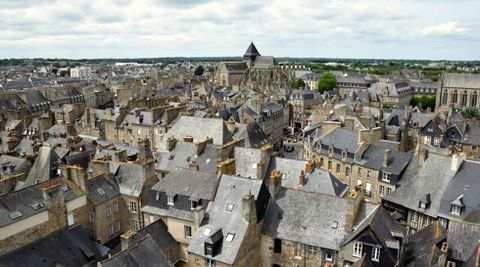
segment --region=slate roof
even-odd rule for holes
[[[35,184],[39,182],[44,182],[50,180],[55,174],[55,169],[60,163],[58,157],[52,148],[53,147],[43,146],[39,148],[37,158],[36,158],[31,170],[26,179],[22,187],[27,187]]]
[[[155,169],[162,172],[169,172],[173,170],[178,167],[188,167],[194,159],[199,166],[199,170],[202,171],[215,173],[217,169],[216,159],[217,155],[216,146],[213,144],[207,144],[203,152],[199,155],[197,155],[197,151],[194,143],[188,143],[180,141],[177,141],[175,148],[171,151],[162,151],[156,153],[156,157],[157,161],[155,165]]]
[[[235,166],[236,174],[237,174],[243,177],[251,178],[256,179],[262,179],[264,175],[265,169],[263,169],[263,172],[259,174],[257,169],[262,167],[258,164],[262,162],[262,151],[259,149],[251,148],[235,147],[234,150]],[[263,163],[265,167],[268,161]]]
[[[141,164],[135,164],[123,163],[118,165],[119,167],[114,175],[113,180],[118,184],[120,193],[123,195],[128,195],[138,197],[141,195],[146,179],[145,173]]]
[[[349,199],[340,198],[333,196],[306,192],[289,189],[281,189],[276,200],[270,203],[265,218],[262,232],[276,238],[338,251],[342,241],[347,234],[345,227],[346,219],[346,213],[352,204]],[[369,206],[370,214],[375,205],[364,203]],[[362,216],[358,216],[357,221],[363,220]]]
[[[158,253],[159,249],[158,245],[155,242],[150,236],[146,236],[136,244],[132,247],[130,247],[126,250],[120,252],[114,255],[108,259],[101,262],[101,266],[106,267],[144,267],[142,266],[151,267],[174,267],[165,257],[162,253]]]
[[[458,219],[462,220],[469,216],[471,212],[480,207],[480,163],[471,161],[464,161],[443,194],[440,207],[439,214],[442,217],[450,219]],[[462,195],[462,203],[464,206],[460,215],[454,215],[450,213],[451,203],[460,197]]]
[[[154,240],[159,249],[164,255],[168,255],[171,248],[177,247],[177,241],[173,237],[168,231],[168,227],[163,220],[160,219],[137,231],[134,237],[130,237],[137,240],[149,236]]]
[[[437,222],[436,222],[408,236],[404,239],[404,243],[399,261],[399,266],[412,267],[434,266],[438,262],[439,248],[446,237],[446,230]]]
[[[397,175],[400,175],[407,166],[410,161],[412,157],[412,154],[394,150],[390,150],[390,156],[388,165],[385,167],[383,166],[385,149],[381,147],[370,145],[366,150],[362,156],[362,158],[366,161],[364,165],[365,166],[372,169],[379,170]]]
[[[213,138],[213,143],[216,145],[222,145],[232,141],[232,136],[228,131],[224,121],[221,119],[205,118],[201,118],[185,116],[181,116],[173,125],[172,127],[164,137],[165,137],[162,141],[162,147],[165,147],[166,138],[169,137],[175,137],[179,140],[181,140],[188,135],[192,137],[194,142],[199,142],[204,141],[208,138]]]
[[[447,241],[449,250],[448,253],[449,258],[452,258],[461,261],[467,261],[470,256],[474,253],[480,240],[480,224],[467,223],[454,220],[450,220],[447,231],[448,236]]]
[[[86,180],[85,183],[87,191],[87,197],[94,205],[98,205],[102,203],[112,199],[120,195],[119,191],[118,186],[107,178],[102,175],[101,176],[93,177]]]
[[[164,192],[171,196],[181,195],[199,199],[212,200],[215,194],[218,181],[217,175],[214,173],[197,171],[184,168],[177,168],[170,172],[159,182],[152,186],[152,190],[157,191]]]
[[[480,76],[479,74],[457,73],[444,73],[442,79],[442,87],[452,88],[471,89],[480,89]]]
[[[220,182],[214,201],[210,203],[206,211],[208,218],[193,237],[188,248],[189,252],[219,261],[228,264],[233,264],[235,260],[240,247],[244,240],[249,223],[242,214],[242,198],[250,192],[257,203],[262,186],[262,181],[227,175],[222,175]],[[235,234],[232,242],[223,241],[221,251],[218,255],[211,257],[205,254],[204,246],[205,240],[210,239],[210,236],[205,236],[205,228],[211,229],[211,236],[221,230],[225,238],[229,232]],[[226,210],[227,204],[234,204],[232,212]],[[257,208],[257,215],[259,211]]]
[[[66,267],[87,266],[94,264],[105,257],[99,248],[103,246],[94,243],[89,237],[85,230],[80,225],[74,225],[54,232],[46,236],[11,252],[0,256],[0,266],[12,266],[25,267],[29,266],[48,267],[61,265]]]
[[[244,140],[244,146],[251,148],[259,148],[264,145],[269,143],[267,136],[258,123],[254,122],[256,123],[244,124],[236,123],[236,129],[233,135],[233,140]]]
[[[244,57],[255,56],[260,56],[260,54],[255,46],[253,42],[251,42],[251,43],[244,54]]]
[[[265,181],[268,185],[270,182],[270,176],[273,171],[276,170],[280,171],[282,175],[281,183],[282,187],[316,193],[321,193],[330,195],[343,197],[348,191],[348,186],[342,182],[332,174],[319,168],[315,168],[311,173],[305,172],[305,184],[302,186],[299,185],[299,176],[301,171],[305,170],[305,166],[308,161],[273,157],[270,161],[267,172],[266,171]]]
[[[402,180],[399,181],[400,186],[389,195],[383,197],[384,200],[403,206],[407,208],[435,218],[437,217],[440,206],[441,198],[447,188],[455,173],[456,172],[450,170],[451,162],[450,158],[430,153],[422,167],[418,163],[418,157],[413,157],[411,162],[405,171]],[[427,194],[430,194],[431,199],[431,203],[429,208],[425,210],[419,209],[419,201],[425,199]]]

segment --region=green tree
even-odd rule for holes
[[[326,72],[320,77],[318,81],[317,90],[321,93],[334,89],[337,85],[335,76],[331,73],[330,72]]]
[[[295,80],[290,83],[290,87],[293,89],[305,88],[305,82],[301,79],[297,79]]]
[[[411,104],[412,106],[416,106],[419,104],[421,104],[422,108],[425,109],[429,108],[433,111],[435,108],[436,98],[435,96],[431,97],[426,96],[422,96],[420,97],[413,97],[411,100]]]
[[[476,118],[480,117],[480,113],[478,109],[473,107],[467,107],[462,110],[462,114],[467,118]]]
[[[203,75],[204,71],[204,67],[200,65],[200,66],[197,67],[194,72],[194,75],[199,76]]]

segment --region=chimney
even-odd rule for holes
[[[45,205],[49,211],[50,225],[57,229],[65,227],[67,224],[67,212],[63,190],[61,187],[61,182],[57,179],[42,184],[42,189],[43,197]]]
[[[351,191],[348,201],[349,203],[345,218],[345,231],[348,233],[352,232],[358,215],[360,211],[361,204],[363,200],[363,194],[359,191]]]
[[[213,138],[211,138],[207,137],[207,139],[203,141],[196,143],[195,144],[196,154],[197,156],[202,154],[204,151],[207,145],[208,144],[212,144],[213,142]]]
[[[255,202],[254,199],[253,195],[249,191],[242,199],[242,212],[245,219],[250,222],[256,222]]]
[[[151,148],[151,144],[149,139],[143,139],[138,141],[139,151],[139,158],[140,160],[149,159],[153,159],[153,154]]]
[[[308,161],[305,165],[305,172],[308,173],[312,173],[314,169],[315,165],[313,162],[314,161]]]
[[[203,220],[205,215],[205,209],[201,206],[197,206],[193,211],[194,222],[197,227],[199,227]]]
[[[271,174],[269,184],[269,190],[272,197],[272,199],[274,199],[275,200],[280,189],[281,185],[281,177],[282,175],[280,171],[278,170],[273,170]]]
[[[123,251],[129,249],[129,248],[137,243],[136,240],[135,235],[136,237],[136,232],[132,230],[128,230],[128,231],[124,233],[120,236],[121,242],[121,251]]]
[[[194,170],[197,171],[199,170],[199,166],[195,160],[192,160],[191,164],[190,162],[190,170]]]
[[[345,127],[347,130],[354,131],[354,119],[349,117],[350,118],[345,118]]]
[[[172,137],[168,137],[166,141],[167,149],[168,151],[172,151],[174,148],[177,140],[175,139],[177,138],[175,138],[171,136]]]
[[[226,159],[226,160],[217,165],[217,173],[221,174],[220,175],[224,174],[228,174],[233,175],[236,173],[235,159]]]
[[[428,149],[422,148],[420,148],[418,156],[418,161],[420,166],[423,166],[424,165],[426,160],[428,157]]]
[[[115,152],[115,161],[127,161],[127,153],[125,149],[123,149],[117,148]]]
[[[451,166],[450,170],[457,172],[462,163],[466,158],[466,157],[465,153],[461,153],[459,154],[453,154],[452,157],[451,162]]]
[[[184,140],[185,143],[193,143],[193,137],[189,135],[185,136],[183,140]]]
[[[231,133],[229,134],[233,134],[235,130],[235,119],[234,121],[231,117],[226,123],[227,125],[227,130]]]
[[[385,149],[384,152],[384,154],[383,167],[387,167],[389,165],[391,157],[391,150],[389,149]]]
[[[72,181],[84,191],[86,191],[85,181],[87,178],[84,168],[78,166],[70,165],[63,165],[58,168],[61,172],[62,176],[63,176],[67,179]]]
[[[300,186],[304,186],[305,182],[305,174],[304,170],[301,170],[299,177],[299,184]]]

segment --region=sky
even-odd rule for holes
[[[257,1],[219,0],[41,0],[0,0],[0,58],[113,58],[233,56],[242,56],[252,40],[261,54],[286,57],[353,58],[459,60],[480,60],[480,0],[261,0]]]

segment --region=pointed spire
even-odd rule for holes
[[[244,57],[259,56],[261,56],[254,44],[253,42],[253,40],[247,49],[244,55]]]

